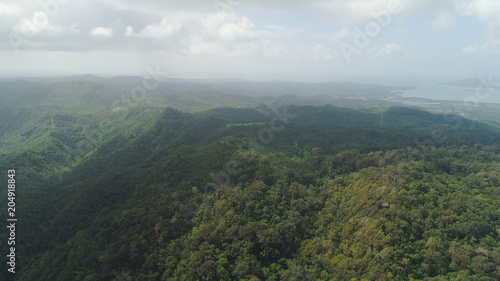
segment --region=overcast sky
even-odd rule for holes
[[[234,0],[164,0],[136,1],[92,0],[70,1],[66,0],[16,1],[0,0],[0,76],[36,76],[69,75],[92,73],[98,75],[145,75],[148,65],[178,78],[232,78],[265,80],[334,81],[338,80],[396,82],[411,79],[462,79],[491,74],[495,77],[499,74],[500,56],[500,0]]]

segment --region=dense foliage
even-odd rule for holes
[[[103,111],[92,117],[84,112],[39,112],[18,130],[2,129],[3,140],[21,138],[27,142],[0,149],[6,156],[0,164],[14,163],[24,187],[19,194],[19,266],[16,280],[334,280],[500,280],[500,147],[500,131],[495,127],[456,116],[445,116],[402,107],[382,108],[360,111],[330,106],[291,106],[277,110],[261,104],[253,107],[220,108],[190,113],[141,105],[122,113]],[[79,150],[76,144],[93,139]],[[52,127],[53,119],[66,122]],[[45,120],[40,126],[33,125],[40,120]]]
[[[65,280],[107,280],[114,278],[128,280],[427,280],[498,280],[500,276],[500,212],[497,207],[500,202],[500,159],[496,147],[471,148],[463,146],[436,149],[429,158],[422,162],[419,149],[406,149],[362,154],[355,150],[345,151],[332,155],[323,155],[320,148],[302,152],[303,156],[291,156],[281,152],[261,154],[245,153],[232,156],[242,170],[239,183],[213,187],[194,186],[177,189],[169,184],[139,183],[131,191],[129,183],[144,173],[118,173],[102,178],[99,185],[107,190],[81,192],[65,212],[60,213],[50,230],[51,235],[39,236],[38,249],[44,249],[43,242],[56,240],[61,235],[61,242],[42,251],[27,268],[23,268],[21,280]],[[120,204],[121,193],[130,194],[126,202]],[[64,237],[63,233],[75,233],[70,237]]]

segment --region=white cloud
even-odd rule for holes
[[[336,22],[352,24],[355,23],[361,23],[373,19],[373,15],[382,12],[390,10],[389,6],[396,9],[401,9],[401,15],[412,15],[424,12],[439,10],[445,7],[451,6],[455,0],[383,0],[311,0],[307,1],[301,0],[254,0],[250,1],[246,0],[221,0],[219,1],[227,6],[226,12],[244,13],[249,10],[273,10],[283,12],[289,11],[303,13],[314,13],[319,14]],[[123,0],[119,1],[101,0],[119,10],[138,11],[150,14],[157,14],[162,15],[169,13],[183,11],[197,11],[204,14],[221,12],[214,5],[215,1],[197,0],[191,0],[189,3],[176,0],[153,0],[140,2],[135,0]],[[399,15],[393,14],[393,16],[401,16]]]
[[[431,27],[435,29],[445,29],[449,27],[450,27],[456,23],[456,19],[454,17],[450,12],[444,11],[445,12],[441,12],[436,19],[431,22]]]
[[[470,15],[477,15],[482,21],[487,22],[491,22],[496,24],[500,23],[500,2],[495,0],[472,0],[465,8],[465,14]]]
[[[128,37],[133,35],[134,29],[133,31],[133,27],[129,26],[127,26],[125,31],[124,36]]]
[[[18,6],[14,5],[10,5],[4,4],[0,2],[0,16],[4,15],[7,16],[16,16],[22,13],[22,9]]]
[[[251,21],[248,18],[244,17],[238,22],[234,23],[225,23],[219,30],[219,36],[225,41],[248,41],[255,40],[257,36],[256,33],[255,27]]]
[[[14,31],[19,33],[28,38],[30,38],[40,33],[44,32],[51,35],[58,34],[62,31],[62,28],[54,25],[49,22],[49,17],[45,12],[41,11],[36,11],[31,18],[24,18],[14,27]]]
[[[472,54],[477,52],[479,48],[479,46],[475,45],[469,45],[464,47],[463,47],[460,52],[462,54]]]
[[[237,14],[233,13],[223,12],[219,12],[215,13],[211,13],[203,15],[204,14],[197,14],[193,15],[193,21],[197,22],[198,28],[201,29],[208,31],[212,31],[217,30],[226,23],[233,22],[237,22],[241,19]],[[199,27],[200,23],[202,28]]]
[[[388,44],[384,46],[378,51],[379,56],[391,58],[396,59],[403,59],[407,57],[407,55],[405,51],[404,50],[403,46],[396,44]]]
[[[483,44],[485,45],[468,45],[462,48],[460,52],[460,54],[464,55],[468,55],[477,53],[485,51],[489,50],[488,49],[488,44]]]
[[[314,72],[320,68],[346,73],[393,73],[413,72],[421,62],[421,68],[431,68],[438,73],[458,71],[457,63],[469,66],[459,68],[474,72],[486,67],[495,68],[491,54],[500,49],[494,43],[494,38],[499,38],[498,10],[494,1],[478,0],[400,0],[402,13],[390,14],[390,25],[382,27],[381,36],[369,38],[371,43],[360,49],[361,53],[354,63],[347,65],[338,44],[342,42],[354,44],[356,32],[363,31],[376,14],[387,15],[389,3],[399,0],[242,0],[219,0],[234,8],[222,12],[215,10],[213,1],[199,0],[182,1],[174,0],[150,0],[146,1],[126,0],[91,0],[71,2],[71,5],[61,5],[58,14],[45,21],[39,16],[39,23],[30,29],[34,19],[33,11],[43,11],[36,1],[0,1],[18,9],[8,10],[0,3],[0,33],[7,35],[0,38],[0,52],[13,49],[8,36],[13,30],[19,34],[19,49],[26,53],[35,52],[42,57],[45,53],[62,51],[79,58],[94,50],[102,50],[108,52],[100,62],[81,59],[90,68],[99,70],[101,65],[114,69],[107,61],[109,54],[121,54],[123,60],[134,60],[136,67],[141,68],[145,61],[165,60],[172,68],[207,72],[219,68],[243,71],[253,66],[256,73],[291,72],[304,72],[311,70],[311,77],[319,73],[324,75],[325,71]],[[439,42],[429,42],[429,28],[447,28],[456,20],[463,28],[460,38],[446,32],[440,33]],[[486,28],[490,35],[486,41],[477,40],[477,34],[484,34]],[[89,40],[89,35],[106,36],[106,40]],[[460,57],[458,53],[467,54],[478,53],[478,56]],[[22,28],[32,36],[25,40]],[[451,49],[459,44],[454,54]],[[53,66],[46,63],[45,68],[49,69]],[[471,19],[464,19],[463,15],[469,15]],[[29,61],[25,68],[30,70]],[[238,66],[236,62],[246,62]],[[124,68],[116,68],[119,73]],[[458,57],[463,60],[455,62]]]
[[[92,36],[99,37],[108,37],[112,36],[113,32],[113,28],[97,27],[96,28],[92,29],[89,34]]]
[[[355,32],[349,27],[345,25],[340,29],[327,38],[332,42],[335,43],[339,43],[343,41],[352,39],[355,36]]]
[[[155,43],[155,47],[163,50],[167,49],[185,56],[207,56],[230,57],[240,56],[245,57],[255,56],[259,55],[264,56],[273,56],[281,53],[281,49],[278,45],[271,41],[266,41],[261,38],[265,34],[269,34],[269,27],[262,31],[258,30],[250,19],[246,17],[242,17],[234,13],[224,12],[220,12],[204,14],[199,12],[194,11],[184,12],[174,12],[169,15],[163,17],[160,22],[151,23],[136,34],[132,34],[132,29],[128,29],[127,34],[131,34],[141,37],[159,39],[164,39]]]
[[[314,12],[319,13],[335,22],[349,24],[364,23],[375,18],[374,16],[388,13],[391,17],[391,22],[396,18],[413,16],[419,14],[450,6],[455,0],[443,0],[439,1],[431,0],[342,0],[320,0],[304,1],[300,0],[288,1],[284,0],[276,1],[256,0],[251,2],[255,5],[268,6],[276,5],[279,9],[288,10],[293,10],[301,12]]]
[[[338,17],[344,21],[349,21],[349,18],[355,21],[363,21],[368,19],[372,17],[372,12],[379,12],[387,9],[388,1],[386,0],[350,0],[346,1],[326,1],[321,4],[329,12],[334,12],[336,15]]]
[[[294,36],[298,35],[301,31],[300,29],[287,28],[287,27],[276,25],[266,25],[264,30],[259,31],[258,33],[260,36],[271,37],[287,37]]]
[[[477,16],[480,20],[488,25],[489,32],[489,36],[488,40],[492,43],[499,44],[500,42],[500,1],[496,0],[474,0],[463,7],[462,13],[469,16]]]
[[[328,60],[337,59],[340,55],[338,50],[325,46],[321,44],[318,44],[311,49],[310,54],[314,60]]]
[[[139,36],[157,38],[163,38],[168,37],[174,34],[180,30],[182,26],[182,24],[180,20],[174,17],[164,17],[160,23],[153,23],[147,26],[139,32]]]

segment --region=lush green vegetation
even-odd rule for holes
[[[1,167],[16,168],[18,184],[17,202],[19,219],[16,280],[333,280],[500,280],[500,130],[493,124],[469,121],[458,116],[437,114],[409,108],[373,106],[362,110],[325,106],[290,105],[276,109],[264,104],[241,107],[221,107],[188,113],[145,103],[131,108],[112,110],[95,106],[90,114],[87,107],[69,102],[69,107],[47,109],[31,104],[13,105],[5,115],[10,121],[1,127],[0,160]],[[85,84],[79,97],[96,90]],[[7,206],[3,190],[1,205]]]

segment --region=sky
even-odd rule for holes
[[[500,1],[496,0],[219,0],[158,0],[140,1],[88,0],[72,1],[66,0],[10,1],[0,0],[0,76],[50,76],[92,74],[104,76],[125,75],[147,75],[152,68],[160,75],[179,78],[217,78],[259,80],[285,80],[311,82],[339,81],[372,82],[403,84],[409,81],[440,80],[445,81],[474,78],[483,75],[500,75]]]

